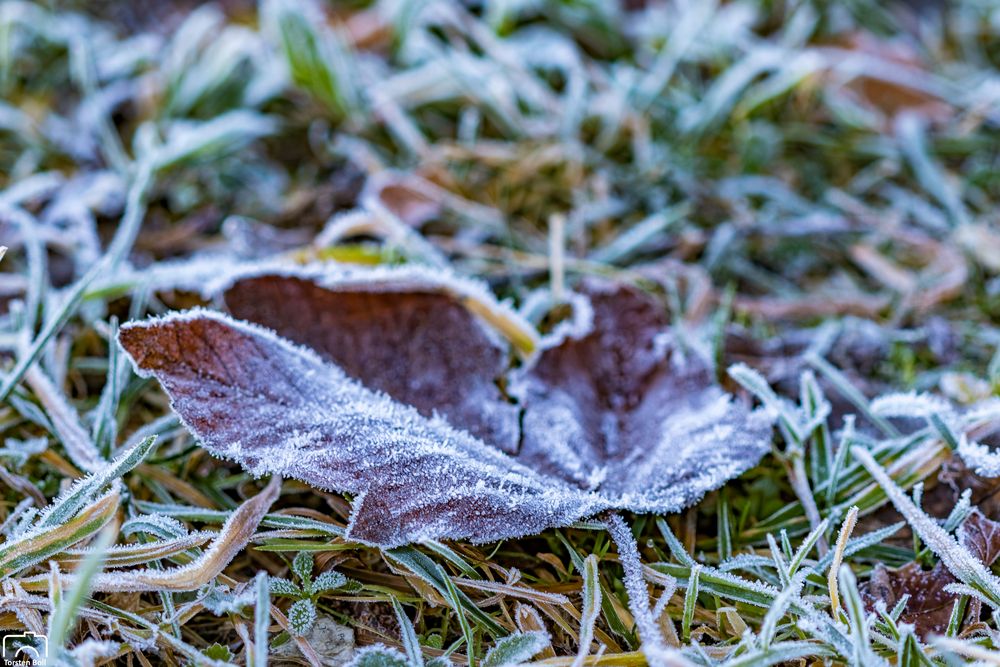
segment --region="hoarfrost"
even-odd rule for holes
[[[958,453],[967,465],[974,469],[976,474],[986,477],[1000,477],[1000,452],[994,451],[987,445],[970,440],[963,434],[959,440]]]

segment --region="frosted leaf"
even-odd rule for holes
[[[171,397],[174,409],[214,455],[234,460],[255,475],[276,474],[356,496],[347,537],[384,546],[441,538],[466,538],[481,542],[532,534],[613,508],[660,513],[680,510],[756,463],[771,446],[771,417],[736,404],[715,382],[707,364],[674,346],[662,310],[652,298],[633,288],[602,282],[587,283],[582,293],[594,315],[589,332],[554,340],[515,377],[504,376],[510,358],[504,336],[522,350],[537,349],[538,337],[508,306],[498,303],[481,284],[417,268],[365,270],[273,266],[264,271],[230,274],[218,288],[232,312],[257,324],[244,323],[200,309],[122,328],[120,339],[142,375],[156,375]],[[275,328],[283,339],[255,325]]]
[[[452,424],[513,454],[518,440],[518,408],[505,400],[495,382],[507,365],[507,351],[461,303],[435,285],[420,286],[409,280],[383,286],[388,291],[376,292],[364,283],[350,282],[337,289],[328,289],[309,278],[273,274],[236,280],[224,293],[225,304],[236,317],[260,324],[297,343],[307,345],[369,387],[384,392],[396,400],[413,406],[427,418],[439,413]]]
[[[272,595],[285,596],[300,597],[302,593],[301,589],[294,583],[286,579],[282,578],[273,577],[269,579],[270,591]]]
[[[303,584],[308,585],[311,581],[311,576],[314,565],[312,554],[308,552],[301,552],[293,558],[292,570],[296,576]]]
[[[346,667],[413,667],[404,654],[395,649],[382,644],[376,644],[359,649],[354,658]]]
[[[308,599],[300,599],[294,603],[289,607],[288,614],[289,627],[292,633],[299,636],[307,634],[312,627],[316,619],[316,610],[312,601]]]
[[[548,527],[564,525],[608,506],[602,499],[536,473],[438,417],[424,418],[417,410],[367,388],[310,351],[283,340],[262,329],[211,312],[198,310],[121,328],[120,339],[142,375],[156,375],[171,396],[173,407],[213,454],[237,461],[255,475],[274,474],[300,479],[317,487],[355,494],[355,507],[347,537],[388,547],[428,539],[461,538],[484,541],[537,533]]]
[[[347,578],[342,574],[335,571],[331,570],[322,573],[313,581],[309,591],[315,594],[329,592],[345,586],[348,582]]]
[[[525,664],[534,656],[539,653],[550,645],[550,638],[545,632],[535,631],[534,632],[516,633],[500,639],[490,650],[482,661],[482,667],[514,667]]]
[[[1000,452],[995,451],[985,444],[969,440],[964,434],[959,440],[958,454],[968,466],[975,470],[976,474],[985,477],[1000,477]]]
[[[755,464],[770,447],[770,419],[736,404],[714,381],[709,367],[692,354],[682,355],[664,334],[668,326],[662,309],[652,298],[633,288],[593,280],[584,286],[594,311],[592,332],[580,338],[567,338],[558,346],[545,350],[521,380],[519,389],[525,407],[523,442],[518,459],[532,468],[608,497],[619,508],[642,512],[671,512],[683,508]]]
[[[872,413],[885,417],[894,417],[929,418],[933,416],[950,416],[953,411],[948,401],[942,398],[925,393],[910,392],[908,393],[893,393],[877,397],[872,401],[870,406]]]
[[[873,611],[877,602],[882,602],[891,610],[907,593],[910,598],[900,619],[901,622],[913,624],[918,635],[924,637],[943,633],[949,622],[953,605],[956,597],[944,589],[957,581],[942,563],[938,563],[932,570],[923,570],[918,563],[912,562],[896,570],[889,570],[879,562],[872,572],[870,580],[861,585],[861,594],[867,608]]]
[[[957,533],[960,543],[967,547],[981,562],[988,566],[992,565],[1000,556],[1000,523],[987,518],[979,510],[974,510],[963,523]]]

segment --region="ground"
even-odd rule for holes
[[[421,664],[546,665],[997,664],[1000,582],[990,569],[1000,553],[999,458],[990,450],[1000,414],[1000,234],[995,203],[1000,195],[1000,4],[979,0],[948,2],[690,2],[559,0],[313,2],[306,0],[135,3],[6,1],[0,4],[0,277],[0,575],[0,633],[45,635],[51,664]],[[544,430],[567,400],[596,454],[580,455],[585,475],[551,452],[566,430]],[[468,494],[458,526],[435,523],[429,499],[512,483],[513,458],[530,469],[501,501]],[[396,477],[380,470],[418,436],[430,443],[420,455],[451,457],[439,480],[415,458]],[[285,452],[329,452],[337,442],[361,453],[329,479]],[[315,352],[232,322],[234,285],[248,276],[266,281],[242,296],[242,315]],[[698,430],[676,416],[711,403],[724,416]],[[268,363],[291,379],[248,387],[236,381]],[[320,383],[291,401],[299,378],[345,372],[356,380]],[[351,408],[378,404],[371,421],[349,422]],[[616,489],[610,502],[587,499],[579,489]],[[666,428],[674,435],[662,452],[647,437]],[[282,291],[293,273],[316,293]]]

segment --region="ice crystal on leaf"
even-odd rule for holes
[[[245,323],[212,311],[196,310],[122,327],[120,339],[141,373],[156,376],[171,396],[173,407],[213,454],[237,461],[254,474],[277,474],[355,496],[348,537],[387,547],[428,539],[467,538],[481,542],[532,534],[612,508],[661,513],[679,510],[757,462],[770,445],[770,419],[739,405],[715,384],[707,365],[672,345],[669,328],[656,301],[633,287],[590,281],[580,290],[594,306],[594,324],[589,334],[552,343],[508,377],[509,345],[536,339],[514,312],[494,300],[479,284],[413,270],[379,270],[371,275],[323,273],[313,268],[241,276],[224,288],[224,304]]]

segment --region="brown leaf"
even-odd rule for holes
[[[960,583],[940,561],[932,570],[923,570],[918,563],[912,562],[895,570],[890,570],[879,564],[873,571],[870,580],[861,591],[867,606],[871,611],[879,600],[884,601],[889,611],[908,593],[910,598],[901,617],[901,622],[914,624],[917,634],[921,637],[944,633],[948,625],[954,603],[958,596],[945,590],[946,585]],[[977,509],[968,517],[958,532],[959,541],[987,566],[992,565],[1000,555],[1000,524],[984,517]]]
[[[902,41],[890,41],[865,32],[855,32],[844,36],[844,58],[850,58],[852,54],[871,57],[880,67],[862,72],[848,84],[849,89],[865,104],[890,117],[905,112],[917,112],[935,121],[944,122],[954,114],[954,109],[932,86],[922,85],[930,80],[927,64],[914,49]]]
[[[238,280],[223,293],[226,306],[234,316],[268,327],[288,339],[312,348],[367,386],[380,391],[430,417],[437,411],[454,425],[512,454],[516,450],[518,435],[518,409],[506,401],[495,382],[506,368],[507,351],[465,307],[433,286],[402,282],[394,286],[381,283],[377,292],[367,284],[353,284],[337,290],[324,288],[311,279],[272,274]]]
[[[977,510],[972,513],[965,521],[959,531],[959,540],[965,546],[982,562],[989,567],[1000,557],[1000,523],[990,520]]]
[[[234,459],[254,474],[273,473],[356,496],[348,535],[387,547],[425,539],[460,538],[487,541],[536,533],[610,508],[662,512],[677,511],[755,463],[770,446],[770,418],[737,405],[714,382],[707,366],[673,346],[662,308],[652,298],[632,288],[606,283],[587,283],[584,291],[593,307],[593,328],[552,344],[516,376],[505,374],[510,350],[479,318],[496,323],[512,341],[534,340],[520,329],[519,318],[489,297],[482,287],[453,278],[408,269],[325,275],[308,268],[238,278],[224,291],[226,304],[236,315],[273,327],[287,337],[317,349],[328,361],[265,330],[203,310],[123,327],[120,339],[142,373],[156,375],[172,398],[174,408],[213,454]],[[511,405],[500,387],[510,386],[521,405]]]
[[[880,564],[873,570],[870,581],[862,588],[862,595],[870,611],[878,600],[884,601],[889,612],[905,594],[911,595],[900,619],[902,623],[914,624],[917,635],[923,638],[937,634],[943,634],[948,625],[954,602],[958,597],[944,590],[945,586],[958,582],[940,562],[931,570],[925,571],[915,562],[892,571]]]

